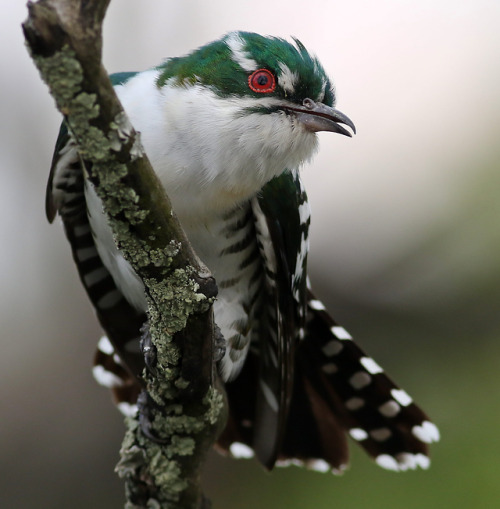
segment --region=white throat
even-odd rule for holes
[[[143,144],[154,168],[172,201],[174,209],[183,223],[196,222],[204,217],[218,215],[249,199],[261,189],[263,185],[286,169],[294,169],[313,155],[317,146],[317,137],[284,113],[249,113],[247,109],[259,106],[274,106],[280,103],[280,99],[263,97],[258,99],[237,97],[221,98],[209,89],[198,85],[182,87],[167,84],[159,90],[155,83],[159,71],[151,70],[137,75],[122,86],[116,87],[118,95],[135,128],[141,132]]]

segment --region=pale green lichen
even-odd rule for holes
[[[190,315],[196,312],[202,312],[209,308],[210,302],[203,293],[198,293],[199,285],[193,281],[187,269],[175,269],[164,281],[158,281],[149,278],[144,280],[152,305],[159,306],[164,321],[161,327],[168,334],[172,335],[176,332],[185,328],[188,319]]]
[[[48,57],[32,55],[36,65],[40,72],[42,78],[48,85],[59,109],[66,115],[67,104],[81,88],[81,84],[83,80],[83,71],[81,66],[76,57],[76,53],[66,45],[61,50]]]
[[[169,460],[159,449],[156,454],[150,458],[150,465],[156,487],[157,487],[163,499],[174,501],[178,501],[182,492],[188,487],[188,480],[183,478],[180,463],[174,460]]]
[[[170,273],[173,259],[179,252],[180,244],[172,241],[166,248],[151,247],[130,233],[130,224],[138,224],[146,219],[148,211],[140,209],[137,192],[120,184],[128,171],[127,166],[114,161],[112,151],[120,151],[122,143],[128,143],[133,130],[125,115],[120,113],[109,126],[109,134],[89,123],[100,114],[96,95],[82,92],[83,71],[74,51],[65,46],[51,57],[35,57],[37,65],[56,99],[58,107],[67,117],[69,126],[80,146],[80,153],[93,163],[92,176],[98,176],[97,190],[109,214],[113,217],[123,214],[127,221],[112,220],[111,224],[120,248],[136,269],[153,264],[167,277],[160,281],[153,278],[145,279],[149,303],[150,331],[157,350],[158,376],[146,375],[147,388],[151,398],[164,408],[152,408],[153,431],[167,443],[162,446],[144,437],[136,419],[127,419],[127,429],[121,449],[121,459],[116,468],[118,475],[129,482],[128,492],[133,493],[133,486],[137,479],[153,480],[157,492],[147,503],[147,507],[155,508],[166,507],[165,501],[178,501],[182,493],[188,486],[188,481],[177,458],[187,458],[196,453],[197,439],[208,435],[207,424],[214,427],[223,411],[224,398],[217,390],[210,389],[202,402],[203,414],[195,416],[186,415],[182,404],[178,404],[180,392],[189,386],[189,381],[180,378],[180,350],[172,341],[173,335],[184,328],[190,315],[207,310],[212,301],[199,292],[199,286],[192,280],[193,268],[177,269]],[[133,141],[131,158],[140,157],[145,153],[137,135]],[[152,231],[150,237],[158,237]],[[129,502],[126,507],[135,507]]]
[[[218,421],[224,409],[225,402],[223,394],[219,391],[213,388],[209,388],[209,390],[203,401],[204,404],[208,406],[205,418],[211,425],[215,425]]]

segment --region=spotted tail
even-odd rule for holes
[[[296,361],[296,388],[290,412],[287,434],[283,447],[284,456],[310,456],[323,459],[335,469],[342,470],[347,463],[346,432],[365,449],[378,465],[389,470],[400,471],[420,467],[425,469],[429,467],[428,444],[439,440],[439,430],[405,391],[396,386],[377,363],[360,349],[345,329],[334,322],[321,303],[309,293],[307,335],[299,346]],[[308,444],[312,432],[317,438],[315,443]],[[309,414],[309,421],[302,415],[304,411]],[[299,423],[304,422],[303,426],[294,424],[295,418]],[[304,406],[297,404],[302,399]]]
[[[308,318],[305,336],[297,348],[293,392],[285,431],[276,465],[285,466],[292,464],[304,465],[315,470],[341,473],[348,465],[348,437],[359,443],[378,465],[386,469],[396,471],[429,467],[428,444],[439,440],[439,431],[407,393],[394,384],[377,363],[360,349],[345,329],[337,324],[326,312],[322,304],[309,293]],[[228,391],[232,416],[225,432],[219,444],[237,457],[251,457],[252,429],[254,417],[252,384],[256,382],[257,374],[252,370],[258,363],[250,359],[242,375],[234,386],[228,385]]]

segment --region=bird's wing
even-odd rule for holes
[[[143,359],[138,349],[141,327],[145,320],[145,315],[137,312],[121,294],[109,272],[104,265],[98,253],[89,223],[84,192],[84,167],[89,164],[79,156],[77,145],[72,138],[65,120],[60,129],[54,152],[46,193],[46,214],[51,223],[58,212],[61,216],[67,237],[70,243],[74,260],[81,280],[96,310],[98,318],[115,350],[123,360],[123,366],[114,368],[120,370],[124,377],[127,372],[133,375],[133,378],[142,371]],[[122,73],[110,76],[114,86],[120,84],[137,73]],[[99,363],[103,360],[102,353],[98,350],[95,360]],[[130,345],[138,345],[134,352]],[[124,383],[135,384],[135,379]]]
[[[263,261],[265,276],[264,292],[266,296],[261,316],[258,345],[259,361],[254,432],[252,446],[261,462],[269,468],[273,466],[278,456],[284,435],[292,391],[295,350],[300,334],[304,332],[306,301],[306,267],[308,247],[308,232],[310,219],[309,208],[306,195],[297,172],[285,172],[268,183],[252,202],[258,243]]]

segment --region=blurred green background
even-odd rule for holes
[[[313,210],[311,280],[328,308],[370,354],[425,408],[442,430],[442,442],[432,447],[433,463],[430,470],[397,474],[378,469],[353,443],[351,467],[342,477],[305,471],[295,467],[266,473],[253,461],[234,461],[211,455],[205,477],[206,490],[218,509],[283,508],[391,509],[500,508],[499,370],[500,346],[500,230],[500,171],[500,3],[496,0],[349,1],[327,0],[268,2],[118,0],[112,3],[105,26],[104,60],[109,72],[143,69],[157,64],[163,57],[180,55],[235,28],[300,39],[318,55],[338,86],[338,107],[355,121],[359,134],[352,139],[322,134],[320,153],[303,171]],[[44,219],[44,189],[60,117],[24,48],[20,25],[27,15],[23,2],[4,2],[1,16],[0,143],[0,322],[2,333],[0,364],[0,508],[118,508],[123,506],[123,487],[113,472],[123,432],[122,419],[111,404],[109,394],[94,383],[89,370],[100,330],[80,285],[60,225],[49,226]]]

